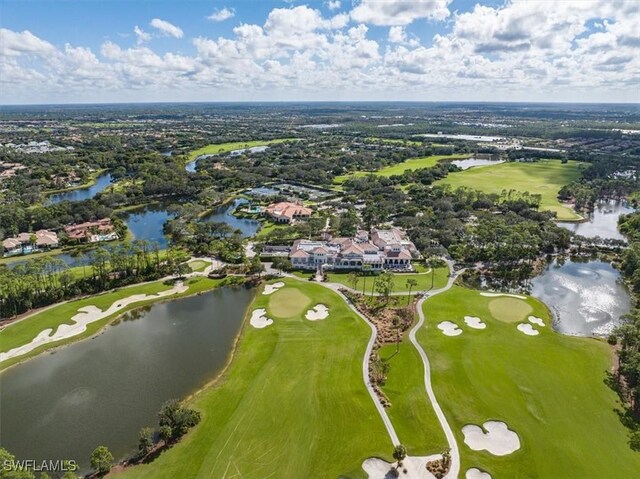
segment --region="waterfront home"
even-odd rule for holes
[[[21,254],[27,254],[48,249],[52,249],[58,247],[59,243],[57,234],[53,231],[42,229],[34,233],[22,232],[16,236],[7,238],[1,242],[6,256]]]
[[[72,225],[65,226],[65,231],[70,241],[94,243],[96,242],[116,240],[118,239],[118,234],[114,231],[114,227],[110,218],[103,218],[98,220]]]
[[[293,202],[280,202],[271,204],[264,210],[266,214],[277,223],[291,223],[296,220],[309,218],[314,211],[310,208],[304,207],[301,202],[291,203]]]

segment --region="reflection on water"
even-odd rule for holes
[[[597,335],[607,335],[618,325],[620,316],[629,312],[631,305],[629,293],[620,278],[620,273],[608,263],[593,261],[582,263],[568,261],[560,266],[555,262],[547,267],[543,273],[532,281],[532,295],[546,303],[554,311],[556,318],[555,328],[562,333],[582,336]]]
[[[97,177],[95,184],[89,187],[77,189],[50,195],[45,202],[45,205],[49,205],[59,203],[63,201],[80,201],[93,198],[96,195],[108,187],[111,183],[112,178],[110,172]]]
[[[233,212],[238,206],[249,203],[245,198],[236,198],[231,204],[225,205],[215,209],[211,214],[203,218],[203,221],[210,222],[225,222],[235,230],[239,229],[242,233],[243,237],[250,237],[256,234],[261,225],[259,221],[247,218],[239,218],[233,215]]]
[[[97,445],[107,445],[118,460],[132,452],[136,445],[140,427],[157,425],[156,414],[163,402],[173,398],[182,398],[200,388],[223,368],[254,292],[243,288],[224,288],[202,295],[153,305],[139,312],[127,314],[128,320],[118,322],[94,338],[75,343],[13,367],[1,373],[0,403],[1,445],[22,459],[75,459],[86,469],[90,454]]]
[[[588,221],[580,223],[562,222],[558,222],[557,224],[577,234],[590,238],[598,236],[602,238],[625,240],[624,236],[618,231],[617,224],[619,216],[631,213],[635,210],[629,207],[625,202],[609,200],[607,201],[599,201],[596,205],[594,212],[589,215]]]
[[[144,209],[126,213],[123,218],[127,226],[135,239],[158,243],[159,249],[166,249],[168,245],[168,241],[163,232],[164,223],[169,219],[175,216],[168,212],[163,205],[147,205]]]

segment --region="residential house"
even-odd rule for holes
[[[291,223],[296,220],[300,219],[309,218],[312,214],[314,210],[303,206],[301,202],[291,203],[293,202],[280,202],[271,204],[265,209],[265,213],[278,223]]]

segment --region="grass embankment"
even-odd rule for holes
[[[258,294],[248,314],[256,308],[265,308],[275,324],[262,329],[254,329],[246,320],[229,368],[217,382],[198,393],[190,402],[190,406],[202,411],[202,422],[178,443],[149,464],[134,467],[117,476],[125,478],[226,477],[260,478],[271,477],[365,477],[360,463],[369,456],[389,457],[392,447],[386,431],[362,380],[362,361],[370,331],[361,319],[355,316],[338,295],[319,285],[285,278],[286,287],[271,295]],[[329,307],[329,318],[319,321],[304,320],[306,310],[320,303]]]
[[[485,192],[498,194],[505,190],[515,190],[541,195],[542,199],[540,209],[553,211],[557,213],[559,220],[574,221],[582,219],[570,207],[562,204],[558,201],[557,196],[561,187],[579,178],[583,163],[572,161],[562,165],[561,160],[541,160],[534,163],[528,163],[512,162],[478,168],[473,168],[459,172],[451,173],[445,178],[436,183],[441,184],[448,184],[455,188],[465,187]]]
[[[467,158],[471,156],[470,154],[454,154],[452,155],[435,155],[426,157],[412,158],[400,163],[383,168],[379,170],[370,172],[360,171],[344,175],[336,176],[333,180],[333,184],[342,185],[345,181],[354,177],[363,177],[371,174],[388,177],[395,175],[402,175],[407,169],[411,171],[421,169],[435,167],[439,161],[446,160],[453,160]]]
[[[133,295],[142,294],[152,295],[172,288],[173,284],[159,281],[121,288],[105,293],[63,303],[9,325],[0,331],[0,352],[5,352],[31,342],[40,332],[48,328],[55,330],[62,324],[75,324],[71,319],[77,313],[79,309],[88,306],[95,306],[104,311],[117,301]],[[86,331],[76,336],[41,346],[26,354],[0,363],[0,370],[50,349],[94,335],[102,328],[114,319],[123,313],[160,300],[175,299],[211,289],[217,286],[222,281],[201,277],[187,279],[185,284],[189,286],[188,290],[183,293],[157,298],[153,298],[128,305],[109,317],[88,324]]]
[[[241,142],[233,142],[217,144],[210,144],[196,150],[189,152],[188,157],[188,161],[192,161],[201,155],[212,154],[219,154],[241,149],[263,146],[297,140],[296,138],[283,138],[285,139],[261,140]]]
[[[526,301],[501,298],[482,297],[477,291],[456,287],[423,303],[427,322],[416,336],[430,358],[435,393],[457,438],[461,450],[462,474],[470,467],[477,467],[488,472],[495,478],[547,478],[636,477],[640,467],[640,454],[631,451],[627,443],[627,432],[614,411],[619,407],[616,394],[604,384],[605,373],[612,367],[612,352],[606,343],[594,339],[563,336],[552,329],[549,312],[543,304],[530,297]],[[504,421],[519,437],[522,448],[501,458],[486,451],[472,451],[463,441],[462,427],[468,424],[480,425],[489,420]],[[516,329],[517,322],[525,321],[528,314],[543,318],[547,326],[534,328],[540,331],[539,336],[527,336]],[[464,333],[455,337],[444,336],[436,325],[445,320],[456,322]],[[464,315],[479,316],[488,326],[483,330],[474,330],[464,324]],[[514,301],[522,302],[522,307],[514,308]]]
[[[417,285],[412,288],[412,292],[423,291],[431,289],[432,276],[431,272],[425,272],[421,273],[393,273],[392,293],[408,292],[407,280],[412,279],[417,280]],[[449,271],[445,266],[444,268],[436,268],[433,277],[433,289],[437,289],[443,287],[447,282]],[[327,275],[328,282],[333,282],[342,284],[352,289],[352,285],[349,281],[349,273],[345,272],[329,272]],[[365,294],[371,294],[372,280],[378,276],[360,276],[356,289],[361,291],[366,284],[366,289]],[[315,272],[295,272],[296,275],[303,278],[307,278]]]

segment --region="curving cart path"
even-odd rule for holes
[[[445,478],[457,478],[460,472],[460,455],[458,445],[454,434],[435,396],[431,382],[430,373],[430,363],[426,354],[416,338],[417,331],[424,325],[425,317],[422,307],[425,301],[431,297],[449,290],[453,285],[457,277],[465,270],[463,269],[449,276],[447,285],[442,288],[426,293],[416,304],[419,320],[409,333],[410,340],[418,352],[422,360],[424,367],[424,376],[425,390],[442,428],[448,443],[450,449],[451,461],[451,467]],[[448,261],[449,270],[453,272],[453,263]]]

